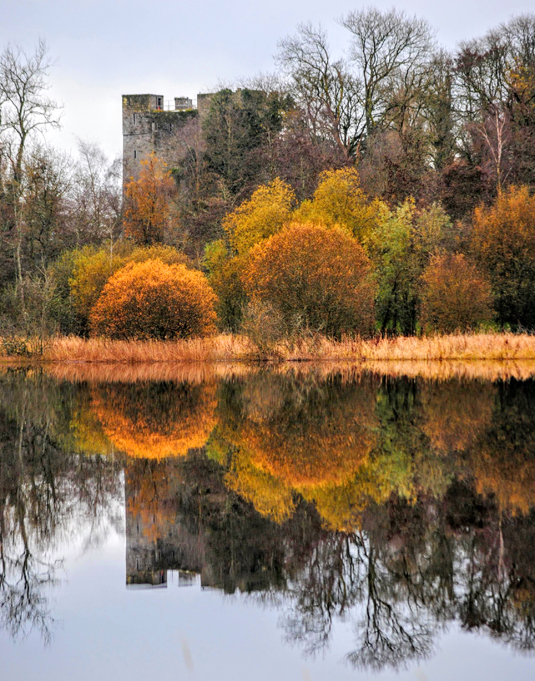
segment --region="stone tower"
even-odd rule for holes
[[[153,152],[171,167],[175,165],[179,152],[177,133],[187,122],[198,115],[197,109],[193,107],[192,100],[186,97],[175,97],[173,109],[166,104],[163,95],[143,94],[145,95],[122,95],[123,160],[125,181],[128,177],[138,175],[141,160]]]

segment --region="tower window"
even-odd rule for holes
[[[162,108],[162,99],[163,98],[159,97],[157,99],[157,108],[160,109]]]
[[[136,120],[136,115],[134,112],[133,117],[133,123],[135,126]]]
[[[137,159],[137,150],[134,150],[134,159]]]

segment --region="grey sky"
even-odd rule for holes
[[[371,3],[352,0],[276,0],[257,4],[246,0],[155,0],[151,3],[144,0],[1,0],[0,43],[2,47],[12,41],[31,51],[40,36],[47,40],[55,63],[51,76],[53,96],[64,104],[63,130],[53,137],[53,143],[73,149],[76,137],[99,142],[108,154],[113,155],[121,150],[120,94],[150,92],[164,95],[166,99],[181,95],[195,96],[197,92],[208,91],[221,81],[231,82],[237,79],[273,69],[273,59],[278,39],[293,32],[299,22],[322,23],[329,31],[333,47],[343,49],[346,33],[336,25],[335,19],[351,10],[365,7]],[[372,4],[382,9],[394,7],[427,18],[436,30],[438,41],[451,48],[461,40],[477,36],[514,15],[534,10],[533,0],[452,0],[432,3],[421,0],[378,0]]]

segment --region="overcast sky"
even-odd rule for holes
[[[163,94],[166,99],[209,91],[217,84],[273,70],[273,59],[279,38],[292,33],[300,22],[320,23],[328,29],[333,47],[342,50],[346,44],[344,31],[337,26],[336,19],[350,11],[372,4],[381,9],[398,8],[427,19],[436,30],[438,40],[447,47],[454,47],[459,41],[478,36],[514,15],[534,10],[533,0],[452,0],[437,2],[421,0],[378,0],[373,3],[360,3],[353,0],[273,0],[257,3],[246,0],[53,0],[0,0],[0,44],[15,43],[31,51],[40,36],[46,40],[55,63],[51,73],[52,94],[64,107],[62,132],[54,136],[54,143],[70,149],[76,146],[76,137],[98,142],[110,156],[121,152],[121,94],[148,93]]]

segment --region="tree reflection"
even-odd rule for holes
[[[66,454],[59,445],[70,417],[66,413],[72,397],[72,389],[43,378],[38,372],[22,378],[12,374],[2,377],[0,396],[0,626],[15,638],[36,629],[46,642],[50,640],[53,618],[47,597],[48,589],[58,583],[61,573],[62,559],[53,556],[59,544],[80,531],[82,523],[87,529],[86,541],[94,542],[103,529],[102,517],[118,497],[117,465]]]
[[[137,458],[161,458],[186,454],[188,450],[202,447],[206,442],[215,424],[214,412],[216,405],[215,393],[216,387],[214,383],[199,384],[166,382],[139,382],[98,384],[93,387],[89,405],[91,417],[85,417],[85,423],[94,422],[94,431],[98,435],[100,429],[116,450]]]
[[[307,377],[260,372],[251,377],[192,383],[158,382],[84,384],[57,383],[39,375],[3,376],[0,400],[0,624],[15,637],[34,628],[49,638],[52,619],[46,592],[61,577],[58,549],[85,528],[88,546],[99,541],[124,485],[126,520],[126,584],[164,584],[167,570],[199,575],[201,584],[279,608],[285,638],[312,656],[329,647],[339,622],[353,629],[353,644],[346,657],[353,666],[368,670],[400,667],[431,656],[440,633],[455,624],[467,631],[483,632],[522,652],[534,650],[535,638],[535,387],[532,382],[466,383],[368,377],[353,382],[336,373],[322,377],[312,370]],[[129,456],[112,456],[117,449]]]

